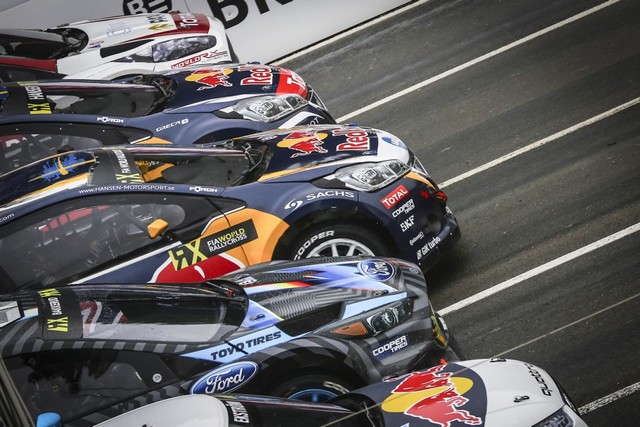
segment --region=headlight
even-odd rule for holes
[[[345,183],[349,187],[361,191],[375,191],[388,185],[406,174],[411,169],[408,165],[398,160],[389,160],[377,163],[363,163],[346,167],[338,170],[335,174],[336,178]]]
[[[345,322],[336,326],[333,326],[323,332],[335,335],[343,339],[356,338],[363,338],[377,335],[387,331],[402,323],[412,316],[413,304],[411,300],[406,300],[388,307],[382,311],[373,315],[365,315],[352,318]]]
[[[574,425],[572,419],[561,409],[556,412],[550,416],[546,418],[540,422],[535,424],[533,427],[570,427]]]
[[[278,96],[267,96],[245,100],[238,103],[233,107],[234,111],[246,118],[254,121],[269,122],[275,121],[300,109],[307,105],[308,101],[298,95],[292,94]]]

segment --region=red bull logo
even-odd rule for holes
[[[202,85],[198,90],[211,89],[219,86],[232,87],[232,83],[228,82],[228,77],[233,71],[233,69],[225,68],[227,69],[204,68],[196,71],[187,76],[184,80],[191,82],[196,82]]]
[[[308,155],[312,153],[327,153],[328,151],[322,147],[323,141],[328,135],[325,133],[317,133],[313,131],[304,130],[306,131],[294,131],[276,145],[279,147],[287,148],[297,151],[291,155],[291,158]]]
[[[453,421],[468,425],[479,426],[483,424],[482,418],[472,414],[468,411],[460,408],[469,402],[469,398],[462,396],[473,387],[473,382],[470,378],[458,377],[453,377],[451,372],[441,372],[446,365],[439,365],[426,371],[413,373],[406,377],[402,381],[382,403],[382,410],[389,412],[402,412],[407,415],[429,421],[439,427],[452,427]]]

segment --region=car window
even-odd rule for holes
[[[79,349],[34,353],[11,357],[5,360],[8,369],[30,413],[36,418],[38,414],[45,412],[57,412],[65,423],[85,414],[104,408],[162,386],[178,381],[177,375],[167,365],[163,356],[151,353],[107,350]]]
[[[78,279],[90,273],[171,243],[172,232],[191,230],[192,235],[202,230],[200,222],[207,219],[213,212],[213,206],[206,199],[181,196],[168,197],[156,194],[133,194],[108,197],[104,196],[84,198],[65,202],[35,213],[9,224],[3,228],[0,237],[0,275],[5,278],[0,285],[2,291],[9,292],[19,288],[44,286]],[[168,223],[167,233],[153,238],[149,236],[147,226],[157,219],[162,219]]]
[[[125,128],[88,124],[74,124],[26,123],[13,125],[0,126],[0,174],[5,173],[35,161],[60,153],[73,150],[79,150],[114,145],[122,145],[147,139],[152,136],[149,131],[132,128]]]
[[[48,71],[27,68],[7,66],[3,64],[0,68],[0,78],[2,82],[23,81],[29,81],[51,79],[61,79],[64,75]]]
[[[157,44],[152,47],[152,57],[154,63],[176,60],[177,59],[194,54],[201,51],[215,47],[217,41],[214,36],[199,36],[195,37],[188,37],[165,41]]]

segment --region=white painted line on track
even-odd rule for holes
[[[581,248],[553,260],[489,288],[438,311],[442,315],[449,314],[518,284],[530,278],[534,277],[561,265],[591,252],[632,234],[640,231],[640,222]]]
[[[615,308],[639,297],[640,293],[634,295],[616,303],[592,313],[584,317],[533,339],[493,356],[494,357],[503,357],[509,353],[552,335],[568,328],[574,326],[601,314],[611,309]],[[632,394],[640,390],[640,381],[636,383],[614,392],[610,394],[585,405],[579,408],[578,412],[582,415],[614,402],[617,400]]]
[[[581,415],[583,415],[593,411],[601,407],[614,402],[614,401],[632,394],[640,390],[640,382],[636,382],[635,384],[632,384],[622,389],[594,401],[579,408],[578,410]]]
[[[394,94],[370,104],[337,119],[337,123],[342,123],[356,116],[390,102],[401,97],[431,84],[500,54],[548,33],[608,7],[620,1],[621,0],[610,0],[571,17],[538,31],[495,50],[451,69],[407,88]]]
[[[640,97],[639,97],[586,120],[526,146],[505,155],[485,164],[470,170],[462,174],[441,183],[438,187],[444,188],[472,176],[491,168],[513,158],[558,139],[578,130],[625,110],[640,103]]]
[[[544,334],[512,348],[495,355],[492,357],[502,357],[514,351],[524,347],[530,344],[540,340],[548,337],[554,334],[581,323],[592,318],[609,310],[617,307],[635,299],[639,297],[640,293],[634,295],[611,305],[590,314],[570,323]]]

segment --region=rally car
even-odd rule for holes
[[[428,370],[390,379],[339,397],[325,404],[294,403],[280,399],[245,395],[195,396],[181,396],[148,405],[99,424],[98,427],[114,427],[124,425],[151,425],[155,427],[168,427],[188,422],[190,426],[269,426],[296,427],[304,420],[304,426],[377,427],[404,426],[429,427],[453,427],[474,426],[497,427],[586,427],[577,410],[560,386],[542,369],[529,363],[514,360],[493,359],[489,360],[474,360],[440,365]]]
[[[0,84],[0,173],[60,151],[106,145],[156,143],[186,145],[216,141],[275,128],[285,128],[306,124],[336,123],[316,93],[294,72],[287,69],[257,64],[236,64],[194,68],[157,75],[139,76],[124,83],[97,81],[50,81]]]
[[[238,60],[226,35],[222,22],[208,15],[175,12],[118,16],[67,24],[44,30],[28,30],[0,29],[0,68],[7,67],[7,78],[20,81],[29,71],[49,73],[80,79],[110,79],[131,75],[178,69],[192,65],[234,62]]]
[[[235,391],[265,394],[309,401],[322,401],[389,376],[436,365],[442,359],[456,359],[456,353],[448,347],[449,331],[429,303],[424,277],[416,265],[398,259],[357,257],[275,262],[248,268],[234,274],[196,284],[117,284],[60,286],[0,296],[0,352],[11,377],[32,417],[45,412],[56,412],[69,425],[91,425],[125,411],[159,399],[185,394],[217,394]]]
[[[254,134],[198,149],[139,146],[64,152],[0,176],[0,272],[0,291],[62,283],[191,282],[216,277],[244,266],[277,259],[299,259],[317,256],[379,255],[398,256],[428,268],[460,235],[458,224],[447,204],[447,198],[410,150],[398,139],[385,131],[354,126],[321,125]]]

